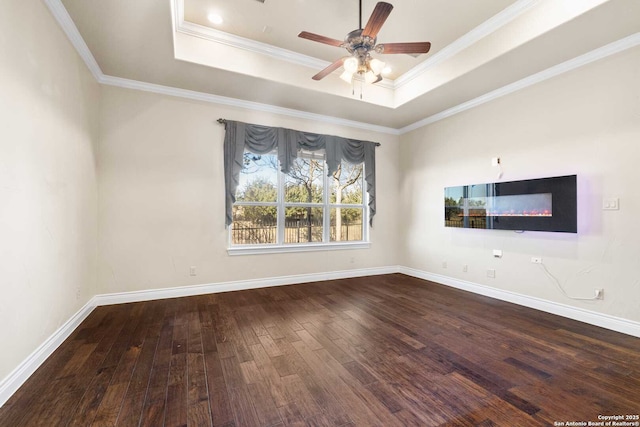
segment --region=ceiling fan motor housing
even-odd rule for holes
[[[368,36],[362,36],[363,29],[359,29],[349,32],[345,38],[344,47],[352,54],[357,54],[366,53],[370,51],[375,49],[376,43],[377,38],[372,38]]]

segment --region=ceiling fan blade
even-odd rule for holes
[[[342,66],[344,62],[347,57],[344,57],[339,59],[312,77],[313,80],[320,80],[330,74],[334,71]]]
[[[378,75],[377,79],[370,84],[375,84],[383,80],[383,77],[380,75]]]
[[[430,50],[431,44],[430,42],[408,42],[406,43],[388,43],[380,44],[376,46],[376,52],[384,54],[422,54],[426,53]]]
[[[338,40],[312,33],[304,31],[298,34],[298,37],[321,43],[331,45],[331,46],[342,47],[343,41]]]
[[[362,33],[362,36],[367,36],[373,38],[375,38],[386,20],[393,9],[393,5],[383,2],[378,2]]]

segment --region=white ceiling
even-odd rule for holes
[[[416,58],[406,55],[378,55],[394,69],[382,83],[363,86],[361,100],[359,84],[353,96],[351,86],[338,78],[340,70],[318,82],[310,78],[327,65],[347,53],[342,49],[298,38],[297,34],[303,30],[342,40],[348,31],[358,28],[358,2],[354,0],[225,0],[62,0],[62,4],[103,74],[121,80],[140,82],[257,103],[396,129],[403,128],[473,103],[511,87],[520,86],[544,70],[581,64],[591,52],[610,52],[606,45],[625,39],[623,46],[637,45],[640,28],[640,0],[389,0],[395,7],[378,35],[378,42],[431,41],[431,52]],[[363,26],[375,5],[375,0],[363,0]],[[225,22],[217,27],[206,20],[210,11],[222,15]],[[50,5],[61,0],[45,0]]]
[[[312,42],[296,37],[303,30],[341,40],[351,31],[358,28],[358,0],[296,0],[292,1],[270,0],[263,3],[256,0],[184,0],[184,20],[200,25],[212,27],[225,32],[331,62],[345,55],[343,49]],[[378,42],[432,41],[432,55],[512,4],[515,0],[456,1],[446,0],[424,1],[420,0],[394,1],[394,9],[378,35]],[[386,55],[383,59],[392,66],[393,72],[387,77],[394,79],[428,58],[427,54],[415,58],[408,55]],[[375,5],[376,0],[363,0],[362,24],[365,25]],[[224,22],[220,25],[209,24],[207,16],[212,11],[224,16]]]

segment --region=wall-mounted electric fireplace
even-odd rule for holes
[[[520,230],[564,232],[577,233],[577,204],[576,175],[517,181],[459,186],[445,188],[445,227]]]

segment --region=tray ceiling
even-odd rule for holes
[[[62,0],[65,9],[101,70],[106,76],[257,103],[398,129],[428,118],[622,39],[636,38],[640,27],[640,3],[636,0],[482,0],[392,0],[394,9],[378,35],[378,42],[432,41],[432,49],[428,54],[415,57],[407,55],[377,55],[393,68],[381,84],[352,87],[338,78],[339,70],[320,82],[310,79],[315,73],[346,53],[343,49],[298,38],[297,34],[304,30],[339,39],[358,26],[358,2],[341,0],[314,1],[310,0],[188,0]],[[377,2],[363,0],[363,25]],[[218,26],[210,23],[206,16],[212,12],[222,15],[224,22]],[[60,0],[44,0],[51,4]]]

